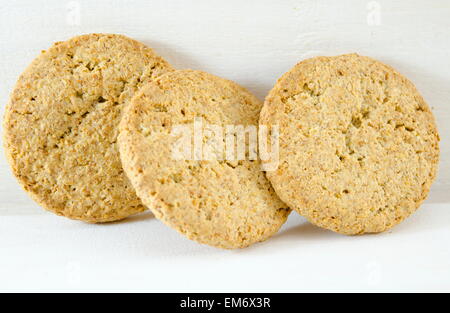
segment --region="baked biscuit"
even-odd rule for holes
[[[439,137],[432,111],[411,82],[392,68],[368,57],[352,54],[333,57],[318,57],[303,61],[279,79],[267,98],[261,113],[260,125],[280,125],[280,162],[278,170],[266,173],[276,192],[284,202],[318,226],[348,235],[383,232],[398,224],[417,210],[427,196],[436,174],[439,158]]]
[[[212,150],[213,157],[207,160],[203,159],[205,155],[196,156],[195,148],[190,147],[186,158],[179,158],[174,152],[179,144],[181,137],[192,131],[185,142],[188,146],[199,138],[204,144],[214,136],[197,136],[192,125],[196,119],[202,118],[204,124],[215,125],[222,129],[227,125],[257,126],[262,103],[247,91],[233,82],[199,71],[184,70],[168,73],[142,88],[131,101],[131,105],[127,108],[120,126],[119,145],[123,166],[139,197],[153,212],[158,219],[193,240],[217,247],[231,249],[244,247],[265,240],[277,232],[287,218],[289,211],[276,195],[261,169],[259,160],[227,160],[220,149]],[[176,132],[177,127],[186,127],[184,131]]]
[[[116,143],[119,122],[125,105],[138,88],[162,74],[172,70],[170,65],[143,44],[121,35],[90,34],[57,43],[37,57],[20,77],[14,90],[4,118],[5,148],[12,170],[25,190],[43,207],[59,215],[89,222],[106,222],[118,220],[145,210],[123,172]]]

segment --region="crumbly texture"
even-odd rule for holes
[[[260,124],[280,126],[280,164],[277,170],[266,174],[282,200],[316,225],[341,233],[350,235],[383,232],[393,227],[415,212],[426,197],[436,174],[439,158],[439,137],[432,112],[412,83],[392,68],[368,57],[352,54],[333,57],[318,57],[301,62],[279,79],[267,98],[261,113]]]
[[[122,161],[126,172],[143,203],[151,209],[157,218],[191,239],[206,244],[226,249],[241,248],[265,240],[277,232],[287,218],[289,211],[276,195],[265,175],[260,169],[260,161],[232,161],[220,160],[220,150],[215,150],[217,158],[209,161],[177,160],[172,154],[181,134],[176,135],[172,131],[176,125],[192,125],[195,117],[202,117],[204,125],[257,125],[262,103],[247,91],[234,83],[203,72],[184,70],[166,74],[140,90],[133,99],[125,114],[120,127],[119,144]]]
[[[145,210],[126,177],[123,171],[116,142],[118,127],[124,107],[138,88],[158,76],[171,70],[171,66],[143,44],[121,35],[91,34],[77,37],[65,42],[57,43],[37,57],[20,77],[13,92],[4,118],[5,148],[12,170],[25,190],[43,207],[59,215],[92,223],[115,221]]]

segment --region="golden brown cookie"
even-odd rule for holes
[[[149,48],[134,40],[120,35],[90,34],[57,43],[37,57],[20,77],[12,94],[4,119],[5,149],[13,171],[24,189],[45,208],[59,215],[90,222],[105,222],[118,220],[145,210],[123,172],[116,143],[119,122],[125,105],[138,88],[162,74],[171,70],[171,66]]]
[[[260,125],[280,125],[280,162],[278,170],[266,173],[275,190],[282,200],[316,225],[344,234],[378,233],[390,229],[415,212],[425,198],[436,175],[439,157],[439,137],[432,112],[412,83],[392,68],[368,57],[352,54],[333,57],[318,57],[303,61],[279,79],[267,98],[261,113]]]
[[[141,89],[132,100],[120,125],[119,145],[123,166],[138,195],[160,220],[189,238],[198,242],[222,248],[241,248],[265,240],[278,231],[290,212],[275,194],[264,174],[260,169],[260,160],[231,160],[224,156],[224,150],[212,148],[217,146],[207,144],[215,135],[200,135],[194,132],[193,122],[201,118],[202,128],[206,133],[207,125],[217,125],[221,131],[227,125],[257,126],[262,103],[247,91],[233,82],[202,72],[186,70],[166,74]],[[195,154],[195,141],[199,139],[211,149],[211,157],[205,158],[204,149],[199,149],[200,155]],[[180,148],[180,141],[186,145],[178,151],[188,151],[184,158],[173,153]]]

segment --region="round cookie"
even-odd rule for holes
[[[146,209],[136,195],[123,171],[116,142],[119,122],[125,105],[140,86],[171,70],[171,66],[147,47],[136,41],[121,35],[90,34],[57,43],[37,57],[20,77],[13,92],[4,118],[5,148],[12,170],[25,190],[43,207],[59,215],[88,222],[106,222],[119,220]]]
[[[284,202],[318,226],[347,235],[383,232],[393,227],[415,212],[426,197],[436,174],[439,158],[439,137],[432,112],[412,83],[392,68],[368,57],[352,54],[333,57],[320,57],[304,60],[280,78],[266,99],[260,118],[260,125],[280,125],[280,153],[278,170],[266,173],[276,192]]]
[[[142,201],[149,206],[157,218],[191,239],[206,244],[226,249],[241,248],[265,240],[278,231],[287,218],[290,211],[278,198],[260,168],[260,161],[256,160],[227,161],[221,149],[212,149],[213,157],[203,160],[207,154],[199,154],[194,158],[195,151],[206,151],[206,147],[196,150],[194,142],[199,140],[209,148],[218,147],[207,143],[215,136],[195,134],[193,123],[200,118],[205,134],[208,125],[215,125],[221,129],[213,134],[219,133],[225,125],[258,126],[259,114],[262,104],[246,90],[232,82],[203,72],[186,70],[168,73],[142,88],[135,96],[126,110],[120,126],[119,146],[124,169]],[[182,157],[176,156],[177,146],[188,153]]]

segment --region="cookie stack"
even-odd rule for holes
[[[158,219],[193,240],[221,248],[242,248],[267,239],[277,232],[293,208],[316,225],[344,234],[380,233],[399,223],[415,211],[426,197],[436,174],[439,157],[439,138],[432,113],[412,83],[391,68],[370,58],[353,55],[314,58],[300,63],[280,79],[263,104],[245,89],[230,81],[200,71],[177,70],[143,44],[121,35],[92,34],[77,37],[65,42],[57,43],[38,57],[20,77],[7,107],[4,121],[5,149],[14,174],[27,192],[43,207],[59,215],[92,223],[116,221],[150,209]],[[220,131],[234,125],[250,131],[259,124],[261,128],[280,130],[278,136],[268,136],[269,146],[277,148],[276,167],[268,169],[264,165],[275,160],[251,157],[256,152],[249,148],[240,159],[219,148],[229,145],[230,134]],[[173,152],[184,135],[188,139],[181,148],[186,153],[181,158]],[[244,146],[252,146],[249,138],[243,140]],[[199,119],[208,126],[197,126]],[[200,143],[204,152],[195,149]]]

